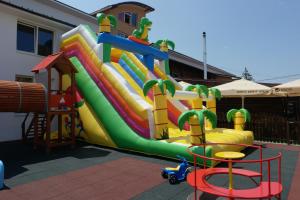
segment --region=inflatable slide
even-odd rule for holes
[[[85,25],[81,25],[62,35],[61,48],[68,57],[77,70],[76,79],[77,89],[81,96],[84,102],[78,109],[80,119],[82,123],[82,128],[77,130],[77,135],[90,143],[154,155],[171,158],[176,158],[176,155],[181,155],[192,161],[190,154],[186,151],[187,147],[191,146],[190,133],[190,127],[188,123],[184,123],[182,127],[179,127],[178,119],[182,113],[192,109],[191,99],[198,95],[194,92],[183,91],[184,87],[178,83],[168,74],[168,70],[162,67],[162,62],[168,59],[168,54],[154,47],[140,44],[128,39],[114,36],[109,33],[101,33],[98,35]],[[155,91],[151,90],[145,95],[143,90],[146,82],[153,79],[168,80],[174,84],[176,91],[173,97],[168,91],[166,97],[166,102],[167,116],[160,114],[157,116],[164,117],[168,126],[168,138],[156,139],[155,136],[157,124],[155,120],[155,115],[160,112],[155,112],[155,103],[154,99],[157,98]],[[246,131],[229,129],[215,128],[216,129],[206,130],[206,141],[218,143],[236,143],[253,144],[253,135],[251,131]],[[217,151],[232,150],[239,150],[226,145],[214,145],[213,147],[208,145],[205,151],[206,156],[212,157]],[[203,153],[202,147],[195,146],[192,150],[198,153]],[[69,77],[64,77],[63,83],[66,89],[69,83]]]

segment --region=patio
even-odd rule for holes
[[[0,144],[0,157],[5,165],[5,184],[6,188],[0,191],[0,199],[68,199],[185,199],[194,190],[185,182],[171,186],[167,181],[161,178],[160,173],[160,168],[167,166],[175,166],[177,162],[169,160],[105,148],[99,146],[95,146],[83,143],[79,143],[75,149],[65,148],[58,149],[52,152],[48,155],[40,151],[34,151],[31,145],[25,145],[18,142]],[[284,188],[282,195],[282,199],[297,199],[300,194],[298,187],[300,183],[300,147],[275,144],[266,144],[264,150],[264,156],[271,156],[280,150],[283,154],[282,167],[282,180]],[[234,178],[235,187],[240,188],[248,188],[254,185],[242,177],[236,176]],[[226,175],[218,175],[210,179],[216,184],[226,187],[228,180]],[[258,152],[246,150],[247,158],[254,158]],[[215,199],[218,198],[207,194],[203,194],[201,199]],[[257,166],[252,165],[253,169],[257,169]],[[236,165],[234,167],[244,167]]]

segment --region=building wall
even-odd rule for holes
[[[0,53],[0,80],[15,80],[15,75],[17,74],[33,76],[31,72],[32,67],[41,61],[45,57],[31,53],[19,51],[16,49],[17,43],[17,22],[20,21],[28,24],[45,28],[54,32],[53,52],[57,52],[59,49],[60,39],[61,35],[71,29],[73,28],[47,19],[10,7],[0,3]],[[0,113],[0,141],[16,140],[21,138],[21,124],[24,118],[25,114],[15,113]],[[23,6],[44,14],[48,14],[53,17],[55,12],[55,18],[57,18],[77,25],[81,23],[85,23],[85,21],[76,16],[72,17],[71,13],[66,13],[62,10],[47,6],[37,1],[29,0],[18,1],[16,0],[10,0],[13,2],[22,3]],[[97,28],[97,24],[95,19],[95,24],[88,22],[95,31]],[[38,77],[43,83],[46,77],[42,74]],[[54,78],[53,80],[53,85],[56,85],[58,79]]]
[[[133,12],[137,14],[137,22],[139,22],[142,17],[145,17],[146,13],[145,14],[144,8],[138,6],[132,5],[121,5],[117,7],[106,11],[105,12],[106,14],[110,14],[115,16],[118,20],[118,16],[119,13],[124,12]],[[118,34],[118,32],[121,32],[126,34],[127,35],[131,35],[134,29],[136,29],[136,27],[128,24],[122,21],[119,21],[119,19],[118,21],[117,28],[111,32],[114,34]]]
[[[219,75],[208,72],[208,80],[204,80],[203,70],[188,66],[188,65],[171,60],[170,61],[170,73],[176,80],[180,81],[184,81],[193,84],[202,84],[206,85],[210,87],[213,86],[218,85],[232,81],[232,78]]]

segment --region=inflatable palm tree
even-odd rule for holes
[[[245,122],[250,122],[251,118],[250,117],[250,113],[245,109],[243,108],[238,110],[236,109],[232,109],[227,112],[227,121],[230,122],[233,120],[234,124],[234,129],[239,131],[244,130]]]
[[[203,96],[207,97],[208,95],[208,90],[206,86],[205,85],[201,85],[197,84],[195,85],[190,85],[184,90],[189,91],[193,91],[197,93],[198,94],[198,98],[193,100],[192,103],[192,109],[197,110],[201,110],[203,105],[203,101],[202,96]]]
[[[212,112],[208,110],[199,110],[201,111],[194,110],[190,110],[181,114],[179,118],[178,119],[178,125],[181,131],[183,129],[184,123],[188,121],[190,125],[191,144],[196,145],[194,144],[199,144],[206,143],[205,131],[204,126],[205,117],[210,121],[214,129],[216,126],[216,115]]]
[[[169,49],[170,49],[174,50],[175,46],[175,43],[173,41],[166,39],[164,40],[158,40],[155,44],[155,46],[159,47],[161,51],[167,53]],[[166,74],[169,75],[170,75],[169,59],[165,59],[167,60],[162,61],[162,64],[160,64],[162,69],[164,69]]]
[[[173,41],[166,39],[164,40],[159,40],[154,44],[159,47],[160,47],[160,50],[164,52],[168,52],[168,49],[170,49],[174,50],[175,46],[175,43]]]
[[[208,95],[209,97],[206,102],[206,105],[207,109],[211,111],[216,114],[216,100],[220,100],[221,98],[221,93],[219,89],[215,88],[209,88],[209,95]],[[208,121],[210,120],[206,120],[206,129],[211,130],[212,128],[212,126],[210,122]]]
[[[95,16],[97,17],[97,21],[99,26],[99,32],[105,32],[110,33],[111,31],[111,26],[115,28],[117,24],[117,20],[116,20],[115,16],[111,15],[106,15],[103,13],[99,13]]]
[[[193,91],[197,93],[199,98],[192,100],[192,109],[195,110],[202,110],[203,105],[203,101],[202,96],[208,97],[208,90],[206,86],[197,84],[195,85],[190,85],[184,90],[189,91]],[[198,123],[196,118],[191,118],[190,121],[191,124],[196,124]]]
[[[175,93],[175,87],[173,83],[169,80],[166,80],[156,79],[154,80],[150,80],[145,83],[143,87],[143,92],[145,97],[146,96],[151,88],[153,88],[154,104],[154,110],[155,132],[155,138],[158,139],[165,139],[169,138],[168,131],[168,114],[167,109],[166,90],[168,90],[171,94],[173,97]]]

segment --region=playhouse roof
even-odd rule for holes
[[[62,51],[55,54],[50,55],[45,58],[39,63],[35,66],[33,68],[31,71],[35,73],[39,73],[39,71],[53,67],[59,72],[63,74],[65,74],[73,72],[77,72],[76,68],[72,65],[70,61],[64,56],[64,52]]]

